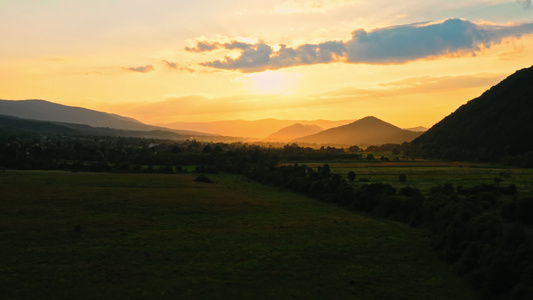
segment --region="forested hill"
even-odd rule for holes
[[[79,124],[43,121],[23,119],[11,116],[0,115],[0,134],[14,135],[24,133],[37,135],[38,134],[51,134],[77,136],[98,136],[121,137],[139,137],[146,138],[169,139],[186,139],[188,136],[181,135],[175,132],[158,130],[145,131],[137,130],[124,130],[105,127],[94,127],[83,124]]]
[[[410,142],[422,133],[402,129],[389,123],[383,121],[375,117],[369,116],[349,124],[322,131],[316,134],[297,139],[296,142],[322,144],[345,145],[378,145],[390,143],[400,144],[404,142]]]
[[[458,108],[455,112],[445,118],[412,142],[411,146],[414,154],[430,157],[460,160],[489,161],[501,161],[505,160],[509,163],[533,166],[533,121],[533,66],[518,71],[484,93],[479,97],[472,100]]]
[[[55,103],[43,100],[4,100],[0,99],[0,115],[9,116],[30,120],[53,122],[88,125],[92,127],[102,127],[122,130],[135,131],[160,131],[173,132],[179,135],[200,136],[204,136],[211,135],[206,133],[182,130],[178,130],[155,126],[145,124],[135,119],[114,114],[92,110],[80,107],[68,106]]]

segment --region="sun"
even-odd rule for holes
[[[283,94],[292,93],[295,86],[295,76],[291,76],[294,74],[286,74],[281,72],[268,70],[260,73],[256,73],[245,75],[251,79],[250,85],[250,89],[253,93],[262,94]]]

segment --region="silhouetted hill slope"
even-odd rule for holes
[[[266,137],[267,140],[290,140],[314,134],[324,130],[320,127],[315,125],[304,125],[300,123],[297,123],[292,125],[285,127],[274,133]]]
[[[49,122],[33,120],[23,119],[11,116],[0,115],[0,129],[4,132],[10,132],[23,131],[44,133],[51,134],[59,134],[74,135],[80,133],[74,129],[70,128],[57,124]]]
[[[94,127],[87,125],[33,120],[23,119],[11,116],[6,116],[0,115],[0,132],[30,132],[50,134],[71,135],[109,136],[154,138],[163,139],[184,139],[187,137],[174,132],[157,130],[147,131],[124,130],[108,128]]]
[[[179,131],[162,127],[147,125],[132,118],[125,117],[114,114],[96,111],[84,108],[63,105],[43,100],[0,100],[0,114],[12,116],[25,119],[76,124],[82,124],[89,125],[93,127],[107,127],[117,129],[139,131],[152,131],[156,130],[165,131],[173,131],[179,134],[195,136],[202,136],[207,134],[199,132],[187,131]]]
[[[442,120],[412,142],[411,147],[414,154],[432,157],[436,157],[449,159],[491,161],[500,160],[506,156],[519,155],[533,150],[533,66],[516,72],[478,97],[461,106],[454,112]]]
[[[163,124],[159,125],[170,128],[184,130],[191,130],[223,135],[227,136],[242,137],[263,138],[276,131],[280,130],[285,127],[298,123],[305,125],[315,125],[325,129],[339,126],[347,124],[354,121],[348,120],[333,121],[325,120],[315,120],[311,121],[303,120],[289,120],[267,119],[250,121],[246,120],[231,120],[207,122],[178,122]]]
[[[338,127],[325,130],[316,134],[296,139],[297,142],[335,145],[333,144],[344,145],[379,145],[387,143],[394,143],[399,144],[405,142],[409,142],[420,135],[421,133],[401,129],[391,124],[374,117],[366,117],[349,124]]]

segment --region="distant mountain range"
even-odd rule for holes
[[[427,127],[419,126],[418,127],[408,128],[403,128],[406,130],[418,132],[424,132],[428,130],[428,128]]]
[[[300,123],[298,123],[285,127],[274,133],[269,135],[264,139],[268,140],[289,141],[297,138],[317,133],[324,130],[322,128],[316,125],[304,125]]]
[[[346,125],[328,129],[312,135],[296,139],[295,142],[329,145],[379,145],[387,143],[391,143],[400,144],[404,142],[409,142],[422,134],[421,132],[416,132],[405,130],[383,121],[375,117],[369,116]]]
[[[286,127],[299,123],[303,125],[314,125],[326,129],[343,125],[353,122],[353,120],[342,120],[338,121],[320,120],[315,120],[311,121],[305,120],[289,120],[267,119],[253,121],[243,120],[213,121],[214,122],[177,122],[157,125],[175,129],[199,131],[227,136],[253,138],[264,138]]]
[[[505,157],[520,155],[528,153],[533,167],[533,66],[516,72],[485,92],[481,96],[470,101],[436,124],[425,133],[413,141],[411,145],[412,150],[415,154],[432,157],[461,160],[499,161]]]
[[[50,102],[43,100],[0,100],[0,115],[11,116],[23,119],[42,121],[66,123],[71,124],[70,127],[74,124],[88,125],[97,128],[109,128],[132,131],[148,131],[153,132],[158,131],[160,132],[165,131],[171,133],[170,136],[177,134],[181,136],[207,136],[212,134],[185,130],[178,130],[155,126],[145,124],[132,118],[92,110],[84,108],[63,105]]]
[[[167,139],[185,139],[189,137],[189,135],[182,135],[172,131],[152,130],[148,131],[136,130],[129,130],[117,129],[106,127],[93,127],[88,125],[68,123],[33,120],[25,119],[9,116],[0,115],[0,132],[10,131],[13,132],[34,132],[48,134],[73,135],[79,136],[80,135],[100,136],[131,137]]]
[[[294,142],[324,145],[378,145],[386,143],[399,143],[412,140],[421,133],[402,129],[373,117],[368,117],[354,122],[349,120],[335,121],[322,120],[304,121],[266,119],[255,121],[248,121],[240,120],[199,123],[187,123],[181,122],[170,124],[173,128],[148,125],[131,118],[84,108],[63,105],[41,100],[0,100],[0,126],[2,131],[11,130],[18,130],[60,134],[104,136],[114,136],[177,139],[195,138],[199,140],[227,142],[239,141],[252,142],[259,137],[273,142]]]

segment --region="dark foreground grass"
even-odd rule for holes
[[[472,299],[476,296],[456,279],[428,248],[420,232],[398,224],[369,218],[295,194],[244,181],[240,177],[225,175],[210,176],[216,183],[210,184],[194,182],[194,177],[187,175],[100,174],[36,172],[0,172],[0,292],[2,299],[100,299],[164,298],[175,299],[295,299]]]

